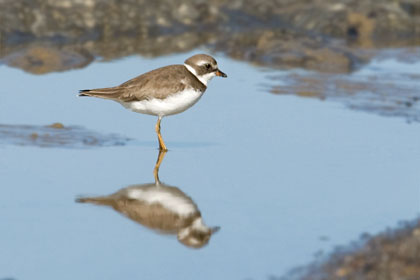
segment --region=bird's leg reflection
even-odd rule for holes
[[[156,185],[158,185],[160,184],[159,175],[159,169],[162,162],[167,152],[167,150],[159,150],[159,152],[157,160],[153,171]]]
[[[94,197],[83,197],[76,199],[77,202],[108,206],[137,223],[154,230],[159,233],[170,234],[176,235],[179,242],[186,246],[194,248],[200,248],[206,245],[209,241],[213,233],[217,232],[221,228],[217,227],[208,227],[204,222],[202,218],[201,213],[196,204],[191,198],[177,187],[167,185],[159,181],[159,169],[167,151],[160,151],[154,169],[154,174],[155,182],[153,183],[132,185],[121,189],[111,195]]]

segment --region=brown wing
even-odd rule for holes
[[[154,70],[132,79],[116,87],[87,90],[80,91],[80,96],[91,96],[127,102],[132,101],[139,101],[152,98],[162,99],[166,97],[170,94],[184,90],[187,86],[187,84],[198,84],[200,89],[203,91],[207,88],[197,80],[198,79],[193,75],[182,65],[171,65]]]
[[[110,88],[103,88],[84,90],[80,90],[79,92],[79,96],[87,96],[103,98],[108,99],[112,99],[117,100],[119,95],[121,94],[121,89],[120,89],[117,87],[114,87]]]
[[[149,228],[163,232],[170,233],[176,233],[181,228],[183,228],[191,224],[194,219],[201,216],[201,215],[198,209],[194,214],[188,217],[182,217],[166,208],[162,204],[157,202],[152,204],[150,204],[140,200],[130,198],[128,194],[129,190],[135,189],[144,190],[156,189],[166,193],[170,193],[175,196],[179,196],[184,198],[196,207],[195,202],[178,188],[162,184],[158,187],[153,183],[150,184],[134,185],[120,190],[112,195],[97,197],[83,197],[76,199],[77,202],[108,206],[121,213],[132,220]]]

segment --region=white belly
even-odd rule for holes
[[[150,204],[158,204],[170,211],[177,214],[182,217],[190,216],[198,212],[196,206],[188,199],[179,195],[175,195],[169,191],[162,190],[158,186],[153,188],[145,189],[138,188],[128,189],[128,198],[135,199]]]
[[[128,102],[120,102],[124,107],[138,113],[160,116],[161,117],[169,115],[177,114],[182,112],[194,105],[200,98],[202,96],[203,92],[193,90],[189,89],[170,96],[165,99],[154,99],[138,101]]]

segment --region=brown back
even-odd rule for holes
[[[132,79],[116,87],[87,90],[81,91],[81,95],[85,95],[126,102],[135,101],[139,101],[154,98],[163,99],[172,94],[191,88],[204,92],[206,90],[206,86],[199,81],[184,65],[171,65],[165,67],[159,68],[146,73]]]
[[[109,206],[132,220],[145,226],[163,233],[170,233],[175,234],[181,229],[190,226],[194,219],[201,217],[201,214],[193,200],[184,193],[178,188],[162,184],[158,186],[152,183],[148,184],[136,185],[124,188],[113,194],[108,196],[92,197],[86,197],[77,199],[77,202]],[[130,198],[128,194],[130,189],[139,189],[141,190],[154,189],[173,194],[171,195],[182,197],[195,208],[196,211],[189,216],[183,217],[169,210],[159,203],[150,204],[140,200]]]

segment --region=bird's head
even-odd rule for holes
[[[184,64],[189,71],[196,76],[198,80],[200,80],[203,84],[207,86],[208,81],[210,81],[214,76],[218,76],[226,78],[228,76],[219,69],[216,60],[212,57],[208,55],[204,54],[197,54],[187,59]]]

